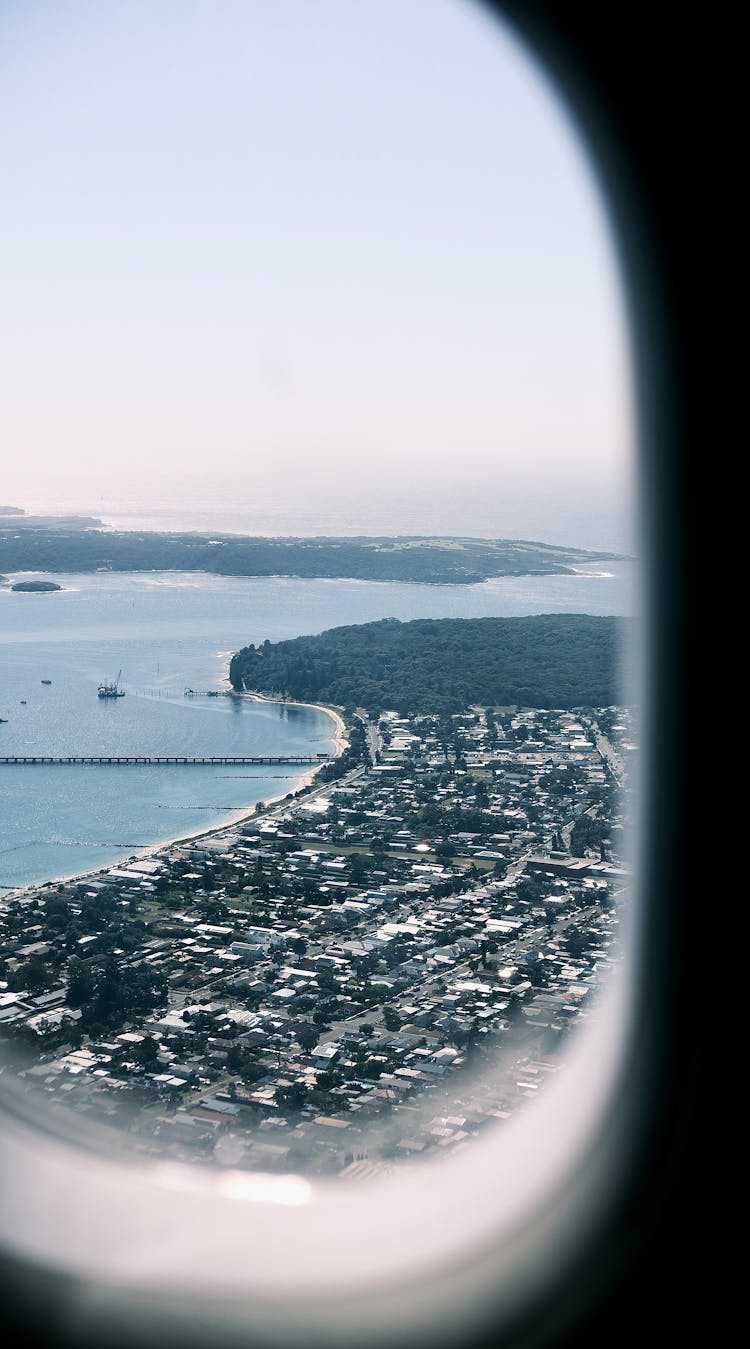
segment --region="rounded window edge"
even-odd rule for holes
[[[655,902],[654,916],[661,933],[655,947],[647,950],[642,929],[636,942],[641,967],[633,973],[636,984],[632,1015],[628,1021],[626,1044],[622,1046],[617,1073],[607,1095],[610,1110],[599,1116],[601,1122],[607,1118],[610,1127],[604,1135],[599,1129],[598,1146],[590,1147],[583,1172],[571,1177],[566,1195],[559,1191],[559,1206],[548,1217],[550,1224],[557,1218],[556,1241],[573,1214],[563,1215],[566,1204],[575,1208],[580,1201],[579,1185],[589,1185],[591,1206],[586,1233],[579,1233],[575,1258],[581,1259],[584,1246],[590,1247],[603,1221],[611,1220],[616,1190],[623,1191],[642,1162],[643,1140],[653,1122],[655,1077],[664,1064],[665,1045],[669,1037],[669,1027],[659,1036],[648,1017],[662,1013],[655,978],[664,976],[666,943],[670,929],[670,913],[659,907],[657,891],[660,882],[671,892],[675,879],[666,872],[675,835],[674,804],[656,799],[659,774],[672,774],[676,747],[676,711],[674,686],[666,687],[679,608],[672,608],[669,622],[664,625],[665,612],[679,594],[673,554],[667,551],[664,538],[656,535],[657,520],[671,518],[665,500],[666,483],[675,479],[673,440],[674,393],[661,392],[657,408],[651,383],[644,394],[642,347],[636,374],[636,398],[642,416],[638,435],[642,448],[641,508],[645,516],[646,572],[659,588],[648,596],[647,615],[645,687],[649,695],[644,772],[644,801],[638,831],[640,854],[638,886],[641,921],[645,893]],[[50,1292],[38,1287],[33,1295],[49,1319],[44,1297],[52,1298],[60,1320],[56,1328],[62,1341],[68,1339],[80,1343],[101,1331],[101,1317],[113,1323],[121,1316],[126,1340],[138,1326],[156,1341],[167,1344],[178,1326],[187,1343],[200,1342],[205,1333],[200,1307],[188,1298],[188,1314],[176,1306],[168,1291],[138,1283],[127,1285],[119,1279],[88,1284],[85,1268],[62,1275],[40,1261],[38,1277],[58,1286]],[[641,270],[640,297],[630,316],[634,351],[643,342],[650,350],[644,314],[656,315],[650,337],[661,329],[660,341],[667,343],[664,321],[654,294],[643,295],[643,275],[649,271],[634,240],[624,250],[620,236],[620,265],[630,303],[639,290],[639,266]],[[372,1343],[404,1340],[406,1330],[414,1340],[429,1333],[425,1324],[420,1324],[415,1299],[422,1300],[437,1275],[432,1271],[421,1285],[388,1290],[392,1306],[378,1328],[372,1323]],[[265,1336],[268,1344],[290,1337],[289,1325],[282,1334],[274,1308],[259,1301],[253,1306],[244,1302],[224,1310],[225,1321],[212,1322],[210,1335],[217,1344],[224,1335],[228,1343],[248,1332],[248,1316],[254,1311],[253,1336],[256,1343]],[[570,94],[532,21],[524,21],[525,5],[488,6],[519,27],[525,41],[530,40],[563,99],[570,104]],[[591,127],[578,121],[578,132],[588,143],[615,224],[619,218],[606,163],[599,156]],[[17,1267],[11,1254],[7,1272],[9,1289],[16,1278],[16,1291],[28,1291],[35,1281],[32,1251],[28,1251],[24,1270]],[[497,1258],[497,1244],[480,1257],[473,1251],[472,1274],[488,1288],[492,1282],[492,1261]],[[338,1319],[340,1335],[351,1334],[351,1320],[342,1329],[340,1316],[366,1315],[367,1295],[363,1293],[358,1302],[356,1292],[348,1304],[341,1305]],[[484,1312],[508,1323],[523,1313],[518,1304],[504,1312],[489,1298]],[[305,1315],[313,1315],[316,1307],[330,1331],[335,1331],[336,1320],[312,1294]],[[28,1160],[34,1156],[34,1132],[9,1122],[7,1137],[21,1129]],[[657,447],[657,423],[665,418],[670,426],[669,445]],[[575,1262],[572,1248],[556,1268],[554,1279],[563,1280],[565,1266]],[[125,1307],[135,1288],[139,1288],[140,1307]],[[643,243],[648,222],[640,217],[636,231]],[[659,822],[667,821],[667,838],[655,839]],[[315,1343],[314,1323],[305,1327],[306,1343]],[[448,1272],[441,1270],[444,1295],[452,1285]],[[461,1332],[457,1326],[452,1338],[466,1342],[464,1315]],[[223,1202],[230,1206],[243,1200],[224,1195]],[[11,1178],[16,1185],[24,1180],[17,1168]],[[610,1187],[602,1186],[603,1175],[610,1174]],[[637,201],[637,191],[631,186],[631,200]],[[109,1222],[116,1227],[117,1217],[109,1214]],[[460,1260],[452,1276],[460,1277]],[[623,193],[623,181],[620,177],[618,193]],[[382,1288],[375,1293],[375,1301],[382,1296]],[[611,1169],[614,1164],[617,1175],[612,1180]],[[404,1322],[413,1319],[411,1330]],[[644,286],[654,285],[652,276]],[[371,1317],[379,1309],[371,1306]],[[519,1253],[529,1255],[524,1246]]]

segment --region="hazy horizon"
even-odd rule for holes
[[[146,500],[94,501],[83,498],[64,503],[39,497],[27,502],[2,500],[4,505],[19,506],[29,515],[91,515],[117,530],[242,534],[272,537],[359,536],[431,536],[518,540],[633,555],[636,547],[625,521],[620,531],[593,527],[591,520],[551,523],[543,535],[516,527],[499,528],[494,510],[472,512],[463,506],[457,514],[453,498],[427,511],[423,502],[410,506],[405,502],[397,512],[364,511],[359,507],[346,514],[340,503],[293,508],[286,500],[243,512],[230,506],[206,507],[205,503],[185,501],[180,507],[164,502]]]
[[[110,520],[154,520],[153,526],[272,533],[448,534],[516,538],[632,552],[633,461],[628,344],[619,277],[604,206],[584,151],[557,96],[521,44],[472,0],[417,0],[371,4],[178,0],[131,0],[127,6],[100,6],[92,0],[30,0],[0,13],[0,122],[6,203],[0,228],[5,323],[0,334],[4,500],[30,510],[86,511]]]

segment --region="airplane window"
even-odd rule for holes
[[[525,1240],[549,1256],[559,1236],[552,1196],[566,1194],[583,1224],[603,1175],[568,1194],[583,1151],[591,1161],[620,1076],[636,979],[632,909],[643,734],[641,578],[630,338],[616,247],[596,172],[560,98],[520,40],[479,5],[453,0],[376,5],[204,3],[40,3],[0,16],[0,85],[8,207],[0,224],[6,316],[1,363],[8,457],[0,509],[3,680],[0,692],[0,1143],[9,1167],[3,1239],[9,1257],[76,1282],[64,1333],[90,1335],[124,1313],[151,1335],[164,1289],[183,1302],[185,1343],[242,1335],[249,1314],[260,1341],[350,1343],[354,1315],[365,1343],[398,1324],[453,1341],[488,1302],[523,1290]]]

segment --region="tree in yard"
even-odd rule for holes
[[[32,994],[41,992],[51,987],[56,981],[55,975],[42,957],[38,955],[32,955],[29,959],[17,967],[9,979],[9,987],[14,991],[28,990]]]
[[[99,1011],[106,1014],[112,1010],[118,1005],[120,992],[120,973],[117,961],[114,956],[110,956],[107,960],[102,973],[97,982],[96,993],[96,999]]]
[[[158,1061],[158,1046],[156,1041],[153,1036],[147,1035],[140,1043],[136,1045],[133,1051],[133,1058],[144,1067],[150,1069],[154,1068]]]
[[[339,986],[334,971],[329,968],[325,968],[317,972],[317,982],[319,987],[333,992],[338,992]]]
[[[397,1010],[392,1005],[387,1005],[383,1007],[383,1019],[387,1030],[392,1031],[398,1031],[401,1026],[401,1017]]]
[[[277,1087],[274,1094],[275,1103],[282,1109],[294,1113],[299,1112],[307,1100],[308,1096],[308,1089],[303,1083],[293,1083],[291,1085]]]
[[[367,981],[369,975],[374,971],[377,964],[377,957],[372,951],[365,954],[356,956],[352,959],[352,964],[358,978],[363,981]]]
[[[295,1035],[298,1042],[305,1052],[310,1052],[318,1042],[320,1032],[318,1026],[308,1022],[301,1022],[295,1029]]]
[[[223,900],[213,896],[209,896],[200,902],[198,907],[201,914],[206,922],[215,924],[221,922],[226,918],[228,911],[227,906]]]
[[[248,1054],[245,1057],[240,1072],[240,1076],[245,1086],[251,1086],[265,1075],[266,1069],[259,1061]]]
[[[567,944],[568,950],[573,957],[580,957],[587,950],[588,950],[595,940],[593,934],[579,929],[573,929],[568,932],[567,937]]]
[[[75,916],[67,924],[64,933],[63,942],[66,952],[70,953],[74,953],[80,939],[84,934],[81,924]]]
[[[526,962],[526,973],[529,980],[535,988],[545,987],[549,981],[549,976],[545,966],[544,962],[536,958],[529,958]]]
[[[584,857],[588,849],[599,849],[601,855],[603,840],[607,833],[607,826],[605,820],[599,817],[593,817],[585,813],[576,819],[571,832],[570,843],[570,849],[573,856]]]
[[[349,857],[350,873],[350,879],[352,883],[359,884],[365,881],[367,877],[369,869],[368,861],[364,855],[360,853],[354,853]]]

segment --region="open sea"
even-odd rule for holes
[[[633,565],[605,563],[573,576],[500,578],[472,586],[434,586],[342,580],[218,577],[202,573],[110,573],[55,575],[60,593],[22,593],[0,586],[0,718],[0,754],[78,754],[291,755],[333,750],[334,725],[329,715],[311,708],[253,703],[247,700],[184,696],[185,686],[204,691],[226,688],[230,655],[242,645],[318,632],[334,626],[386,618],[505,616],[557,612],[627,615],[634,612]],[[213,827],[256,804],[295,790],[307,770],[301,766],[220,766],[0,765],[0,891],[117,864],[146,846]],[[110,701],[97,698],[97,685],[121,672],[126,697]]]

